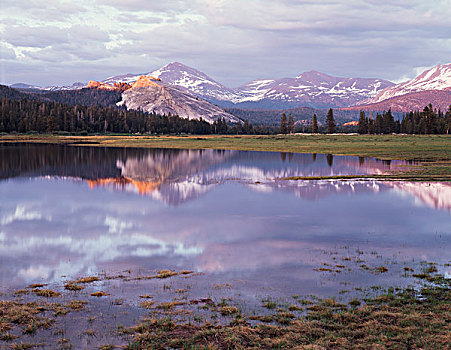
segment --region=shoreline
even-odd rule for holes
[[[264,135],[219,135],[215,134],[201,135],[104,135],[74,136],[42,134],[2,134],[0,138],[0,143],[13,143],[17,142],[34,143],[60,144],[80,146],[154,148],[203,149],[286,152],[297,153],[317,153],[350,156],[372,157],[382,160],[440,161],[451,161],[451,135],[409,135],[405,134],[395,135],[324,134]],[[372,146],[365,148],[361,146]]]
[[[286,178],[290,180],[363,179],[373,178],[382,180],[431,181],[451,181],[451,135],[370,135],[336,134],[327,135],[321,134],[297,134],[295,135],[187,135],[176,136],[168,135],[160,136],[156,135],[128,136],[124,135],[80,136],[34,135],[0,135],[0,143],[39,143],[78,146],[108,147],[155,148],[190,149],[208,149],[254,151],[264,151],[288,153],[330,154],[341,156],[371,157],[381,160],[405,160],[417,163],[405,169],[399,169],[384,175],[376,174],[320,177],[308,177]]]

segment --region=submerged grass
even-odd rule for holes
[[[214,325],[207,323],[200,325],[174,323],[171,319],[150,318],[127,331],[135,336],[128,349],[140,349],[144,348],[161,349],[173,348],[180,349],[192,348],[207,349],[264,349],[285,348],[308,349],[413,349],[417,348],[444,349],[451,344],[451,325],[448,321],[451,317],[451,294],[448,287],[424,287],[420,299],[413,289],[408,289],[398,294],[389,294],[366,300],[365,304],[361,306],[361,300],[352,299],[349,307],[329,299],[311,307],[306,317],[297,317],[291,312],[278,311],[274,316],[252,316],[248,319],[264,322],[252,325],[249,321],[238,316],[227,325]],[[277,324],[262,324],[273,321]]]
[[[409,274],[418,281],[418,289],[408,288],[403,290],[390,287],[385,290],[380,286],[376,286],[374,295],[363,292],[360,298],[353,294],[349,300],[321,299],[311,295],[304,299],[295,294],[289,302],[265,298],[261,300],[261,307],[251,311],[238,306],[237,301],[230,297],[214,303],[211,297],[168,301],[164,302],[151,300],[152,296],[148,294],[139,295],[139,307],[146,309],[147,316],[134,326],[118,326],[118,332],[129,340],[128,349],[324,349],[446,349],[451,342],[451,280],[438,271],[437,265],[424,262],[419,272],[405,266],[402,273]],[[0,341],[9,343],[11,349],[26,346],[24,335],[32,335],[41,330],[57,326],[56,318],[74,311],[87,312],[91,323],[99,315],[91,314],[93,299],[83,300],[74,299],[64,303],[51,303],[35,295],[36,290],[48,290],[34,288],[29,295],[36,298],[35,302],[0,301]],[[384,273],[389,270],[385,265],[368,268],[372,272]],[[72,344],[64,338],[51,339],[60,346]],[[90,325],[83,335],[95,337],[94,327]],[[108,296],[106,292],[101,291],[96,293],[80,292],[94,296]],[[159,270],[162,275],[171,270]],[[114,301],[111,305],[123,305]],[[331,266],[327,262],[322,266]]]

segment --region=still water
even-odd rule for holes
[[[0,148],[0,283],[5,290],[33,283],[58,283],[61,279],[104,272],[113,274],[123,270],[138,274],[160,269],[194,270],[211,283],[230,283],[239,287],[241,293],[309,294],[330,295],[347,286],[386,284],[407,285],[411,279],[399,280],[404,265],[428,260],[441,264],[441,273],[450,274],[447,264],[451,258],[451,185],[447,183],[424,183],[336,180],[304,181],[282,180],[291,176],[323,176],[373,173],[382,174],[406,164],[400,161],[384,162],[373,159],[315,154],[202,150],[154,150],[43,145],[3,144]],[[369,267],[388,266],[388,273],[376,274],[361,268],[363,262]],[[332,271],[320,271],[321,266]]]

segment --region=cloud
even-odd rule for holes
[[[125,1],[113,0],[79,1],[76,5],[69,1],[49,0],[47,8],[62,15],[47,14],[36,0],[4,1],[3,7],[1,33],[5,55],[16,63],[9,62],[9,66],[22,67],[33,64],[44,72],[51,61],[56,75],[46,77],[46,81],[37,81],[39,72],[28,78],[43,86],[51,80],[68,79],[67,67],[83,64],[84,74],[78,80],[102,74],[106,76],[130,72],[138,73],[151,71],[171,61],[179,61],[204,71],[227,86],[234,86],[255,78],[293,76],[312,69],[343,76],[376,77],[394,80],[415,75],[413,67],[432,66],[439,63],[448,63],[451,56],[450,24],[451,8],[448,0],[435,0],[431,2],[399,0],[374,1],[350,0],[346,2],[335,0],[318,1],[308,0],[283,0],[279,1],[259,0],[198,0],[188,1],[172,0],[161,2],[138,0]],[[16,82],[24,71],[5,69],[6,82]]]
[[[16,57],[15,51],[10,47],[4,43],[1,43],[0,41],[0,59],[2,60],[15,59]]]
[[[43,217],[41,213],[37,211],[30,211],[24,206],[18,205],[16,208],[14,213],[3,216],[0,222],[1,225],[7,225],[12,223],[16,221],[26,221],[39,220],[43,219]],[[51,221],[51,218],[44,218],[47,220]]]
[[[74,25],[67,28],[63,28],[56,26],[38,26],[34,27],[22,25],[17,25],[15,26],[7,27],[3,33],[3,40],[14,46],[44,48],[52,45],[69,44],[73,45],[75,49],[77,45],[92,41],[105,42],[109,40],[109,36],[108,33],[95,26],[83,25]]]
[[[52,26],[33,27],[23,26],[13,26],[7,28],[3,33],[3,40],[14,46],[37,47],[41,47],[41,48],[49,46],[55,43],[66,42],[68,41],[68,36],[65,30]]]
[[[94,2],[99,5],[103,5],[108,7],[112,7],[119,10],[124,11],[140,12],[144,11],[159,12],[182,12],[187,10],[191,8],[192,1],[174,0],[159,1],[137,0],[130,0],[126,1],[118,0],[98,0]]]

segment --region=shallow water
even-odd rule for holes
[[[203,150],[154,150],[38,145],[5,145],[0,145],[0,277],[2,288],[8,290],[32,283],[56,283],[79,276],[104,273],[113,275],[125,271],[134,276],[144,275],[159,269],[192,270],[202,274],[192,277],[192,294],[200,294],[217,284],[230,283],[238,294],[252,298],[264,295],[287,296],[298,294],[335,295],[344,288],[380,285],[408,285],[413,279],[400,278],[404,264],[417,264],[421,261],[431,261],[441,264],[440,270],[448,275],[451,246],[451,186],[447,183],[426,183],[324,180],[320,181],[288,181],[281,178],[292,176],[322,176],[376,173],[381,174],[407,164],[400,161],[386,162],[355,157],[283,153]],[[134,297],[140,292],[136,286],[121,287],[117,280],[110,287],[119,294],[128,293]],[[376,274],[362,268],[362,263],[372,268],[383,265],[390,270],[386,273]]]

